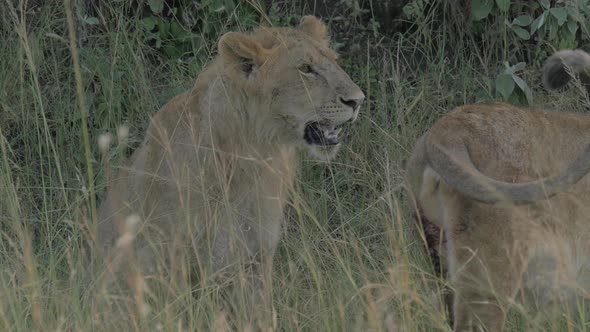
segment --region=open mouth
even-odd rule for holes
[[[331,146],[338,145],[340,142],[338,135],[341,129],[337,126],[331,125],[325,125],[318,122],[310,122],[306,124],[304,132],[304,138],[307,143],[311,145],[322,146]]]

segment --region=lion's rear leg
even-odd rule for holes
[[[455,331],[498,331],[502,330],[507,309],[506,300],[512,296],[517,286],[516,262],[509,255],[511,236],[501,236],[497,228],[494,232],[485,225],[478,225],[462,233],[456,233],[450,239],[449,250],[452,281],[455,293],[453,306]]]
[[[254,326],[259,322],[272,320],[272,265],[274,248],[265,248],[248,246],[248,242],[243,230],[250,231],[249,227],[230,230],[219,230],[215,233],[209,246],[199,246],[199,260],[197,268],[195,282],[202,288],[213,286],[217,288],[219,309],[227,316],[228,320],[242,323],[246,322]],[[202,237],[195,241],[198,247],[197,241],[204,242]]]

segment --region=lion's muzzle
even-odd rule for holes
[[[358,116],[359,109],[364,99],[364,95],[359,89],[355,96],[347,98],[339,97],[337,105],[328,105],[323,108],[320,120],[307,123],[304,130],[304,138],[307,143],[311,145],[322,146],[324,147],[338,145],[340,142],[338,135],[343,125],[347,123],[354,122]]]
[[[353,122],[357,119],[361,104],[364,102],[365,96],[363,92],[357,87],[354,92],[350,95],[346,97],[339,97],[339,102],[344,105],[350,107],[352,110],[352,117],[345,122]]]

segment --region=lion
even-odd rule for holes
[[[576,295],[588,291],[590,272],[590,227],[590,149],[590,116],[582,114],[527,109],[501,104],[469,105],[456,108],[439,119],[416,143],[406,166],[406,182],[410,199],[420,219],[441,229],[444,235],[444,245],[438,253],[443,257],[453,291],[452,319],[455,331],[502,331],[508,305],[517,299],[534,313],[547,305],[561,303],[571,308],[576,305]],[[570,74],[579,75],[583,83],[588,81],[590,70],[590,55],[580,50],[563,50],[549,57],[543,68],[543,84],[550,90],[562,89],[571,79]]]
[[[117,252],[129,252],[143,274],[155,273],[161,262],[175,258],[179,252],[190,253],[192,269],[202,271],[207,267],[212,274],[225,273],[239,262],[270,260],[279,241],[288,196],[293,187],[298,163],[297,151],[302,149],[325,162],[335,157],[341,144],[339,133],[343,125],[355,121],[365,95],[337,63],[337,55],[331,47],[326,25],[314,16],[303,17],[299,27],[261,27],[248,33],[228,32],[218,42],[218,54],[199,75],[192,89],[175,97],[153,115],[141,146],[133,153],[128,162],[110,182],[106,197],[98,212],[97,240],[104,257],[115,257]]]

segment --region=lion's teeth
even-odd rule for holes
[[[329,139],[336,139],[338,135],[338,133],[336,131],[332,130],[328,131],[326,131],[324,132],[324,136]]]

